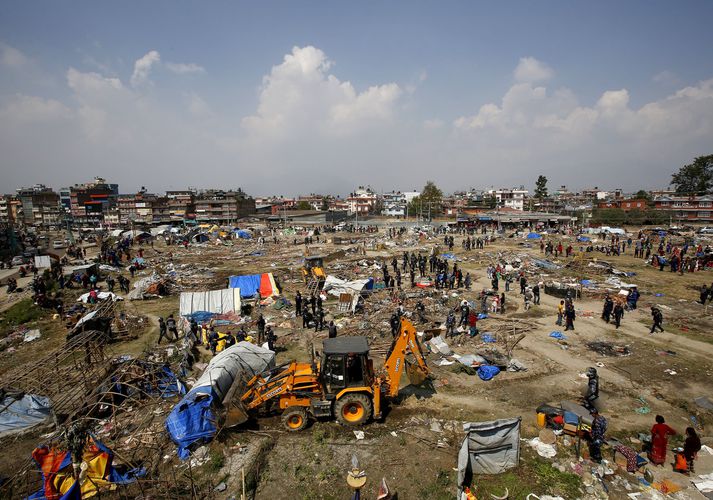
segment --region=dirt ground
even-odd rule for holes
[[[595,280],[598,286],[576,301],[577,318],[574,331],[563,332],[567,340],[555,340],[549,333],[564,330],[555,324],[558,298],[542,293],[541,304],[524,312],[522,297],[515,283],[506,295],[507,313],[478,323],[481,334],[498,324],[525,323],[529,329],[512,353],[528,370],[502,373],[487,382],[458,368],[459,364],[437,366],[438,354],[426,355],[434,379],[427,388],[402,387],[400,399],[392,404],[383,421],[366,424],[364,439],[357,439],[352,429],[327,421],[313,422],[303,433],[287,433],[276,415],[250,423],[254,432],[239,428],[224,432],[212,449],[225,459],[214,471],[229,487],[218,498],[239,497],[240,476],[231,461],[237,443],[261,442],[264,449],[250,469],[255,498],[349,499],[345,478],[354,455],[369,477],[361,498],[375,499],[382,477],[399,498],[446,499],[456,498],[456,468],[463,423],[521,416],[523,439],[538,436],[535,408],[540,404],[579,400],[585,389],[587,367],[597,366],[601,381],[600,411],[609,421],[608,434],[635,448],[639,433],[648,433],[658,413],[680,434],[696,420],[703,443],[713,447],[713,413],[697,406],[693,399],[703,396],[713,397],[713,310],[696,302],[700,285],[713,282],[711,271],[682,275],[659,271],[631,254],[614,257],[596,253],[584,256],[575,267],[554,270],[540,269],[528,277],[530,283],[566,277]],[[523,440],[520,467],[501,476],[476,476],[473,486],[479,499],[508,489],[511,498],[525,498],[529,493],[559,495],[565,498],[625,497],[631,491],[638,491],[638,478],[618,470],[614,476],[605,476],[608,492],[589,473],[592,463],[576,458],[573,445],[565,446],[560,439],[557,458],[541,459]],[[209,269],[213,276],[180,287],[185,291],[223,288],[228,275],[273,271],[289,301],[303,285],[299,271],[305,248],[287,237],[277,245],[239,241],[235,246],[195,245],[185,249],[158,245],[145,253],[149,266],[166,266],[167,253],[171,251],[173,264]],[[309,252],[331,256],[325,263],[327,273],[351,277],[380,276],[380,271],[357,264],[360,259],[387,261],[413,249],[426,254],[435,246],[442,246],[442,236],[419,240],[409,236],[390,241],[381,234],[352,236],[356,242],[348,245],[315,244]],[[475,279],[471,291],[458,290],[446,301],[451,308],[464,298],[476,302],[480,290],[491,287],[484,268],[501,254],[544,259],[538,245],[528,246],[522,238],[500,238],[483,249],[466,252],[461,247],[462,236],[456,234],[454,253],[461,268]],[[618,288],[605,284],[606,275],[582,264],[594,257],[632,275],[621,280],[638,285],[642,296],[637,310],[626,313],[619,330],[600,319],[604,287],[617,294]],[[366,334],[373,347],[389,343],[388,324],[384,323],[395,307],[383,290],[368,297],[365,318],[337,314],[334,298],[326,303],[329,318],[344,321],[343,334]],[[312,343],[319,347],[327,333],[301,329],[290,310],[265,309],[266,319],[277,327],[277,364],[293,359],[307,361]],[[119,309],[147,319],[135,340],[112,347],[118,354],[135,354],[152,349],[158,336],[157,317],[179,312],[177,294],[160,299],[124,302]],[[44,332],[41,340],[18,346],[12,354],[0,353],[0,375],[11,367],[31,362],[33,355],[62,341],[64,330],[45,315],[34,324]],[[657,481],[668,478],[684,488],[678,498],[702,498],[686,477],[672,472],[670,466],[651,469]],[[453,351],[461,355],[479,353],[490,346],[463,336],[447,340]],[[595,340],[629,347],[628,356],[604,356],[585,346]],[[665,332],[650,335],[651,318],[649,305],[662,306]],[[702,451],[696,467],[698,475],[713,472],[713,457]],[[430,323],[442,323],[446,317],[436,308],[426,312]],[[357,247],[360,240],[368,241],[366,255],[344,250]],[[24,456],[28,451],[28,442],[17,440],[15,452]],[[1,460],[0,473],[11,474],[11,460]],[[575,258],[549,259],[560,265],[579,261]],[[381,366],[383,355],[375,348],[375,367]],[[407,311],[413,312],[416,298],[404,302]],[[680,435],[673,437],[668,447],[681,444]],[[210,354],[201,349],[204,362]],[[368,323],[363,331],[356,325]]]

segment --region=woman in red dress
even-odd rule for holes
[[[665,463],[668,443],[668,435],[676,435],[676,431],[667,425],[665,423],[664,417],[660,415],[655,416],[656,424],[652,427],[651,432],[652,443],[651,444],[651,450],[648,455],[649,460],[654,464],[661,465]]]

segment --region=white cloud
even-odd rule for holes
[[[149,74],[153,65],[160,62],[160,55],[156,50],[151,50],[146,54],[135,62],[134,66],[134,70],[130,81],[132,86],[136,87],[148,81]]]
[[[264,138],[286,136],[292,133],[316,132],[332,135],[349,134],[380,122],[388,121],[393,114],[394,106],[402,91],[396,83],[372,86],[359,93],[350,82],[341,80],[327,72],[332,64],[323,51],[312,46],[294,48],[290,54],[285,55],[282,63],[273,67],[269,75],[265,76],[260,92],[257,113],[243,119],[243,127],[254,135]]]
[[[71,110],[61,102],[53,99],[46,99],[41,97],[16,94],[2,103],[0,107],[0,116],[4,120],[8,120],[15,124],[20,123],[43,123],[53,121],[71,116]]]
[[[519,63],[514,71],[514,76],[516,81],[521,82],[535,83],[551,79],[554,75],[554,71],[549,66],[533,57],[524,57],[520,59]]]
[[[165,65],[168,70],[174,73],[179,74],[204,73],[206,69],[201,66],[193,63],[178,63],[166,62]]]
[[[680,85],[681,81],[676,74],[668,70],[665,70],[653,76],[652,81],[659,84],[663,85],[672,86]]]
[[[7,44],[0,42],[0,64],[7,67],[18,68],[29,65],[31,62],[29,58],[19,50]]]

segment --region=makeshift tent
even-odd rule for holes
[[[120,234],[122,239],[132,238],[136,240],[144,240],[152,238],[151,233],[139,230],[129,230],[124,232]]]
[[[533,232],[531,232],[527,234],[526,238],[529,239],[541,239],[541,235],[537,233]]]
[[[76,486],[73,474],[72,458],[70,451],[44,445],[38,447],[32,453],[32,457],[40,470],[42,474],[43,485],[41,489],[27,498],[31,500],[89,498],[95,495],[102,489],[107,490],[112,489],[118,484],[129,484],[145,474],[145,469],[132,469],[122,474],[113,466],[113,452],[91,434],[84,448],[81,467],[83,471],[80,477],[80,483]]]
[[[624,235],[626,234],[624,230],[620,228],[615,228],[606,226],[602,226],[601,228],[602,232],[607,232],[613,234]]]
[[[279,295],[280,291],[277,286],[272,273],[263,273],[263,274],[232,276],[229,279],[229,288],[239,288],[241,298],[247,298],[254,297],[256,290],[260,289],[260,294],[262,298]]]
[[[239,229],[235,231],[238,237],[244,239],[251,239],[252,235],[249,231],[241,229]]]
[[[38,269],[49,268],[51,267],[51,263],[50,256],[48,255],[45,255],[41,256],[35,256],[34,259],[34,264]]]
[[[464,424],[465,437],[461,445],[458,457],[458,486],[461,488],[470,484],[473,474],[498,474],[517,466],[519,461],[519,446],[521,417],[510,419],[502,419],[488,422],[468,423]]]
[[[110,235],[111,236],[115,238],[120,237],[124,230],[120,229],[116,229],[114,230],[113,230],[109,233]]]
[[[50,421],[51,417],[51,403],[49,399],[45,397],[31,394],[16,394],[5,393],[0,402],[0,437],[2,437],[26,430],[40,424]]]
[[[191,240],[198,243],[202,243],[207,241],[209,240],[209,236],[207,234],[203,233],[199,233],[192,236]]]
[[[348,281],[329,275],[326,279],[323,288],[324,291],[332,295],[339,297],[343,294],[348,294],[352,297],[350,307],[350,311],[354,311],[361,293],[372,288],[373,286],[373,279],[364,279]]]
[[[247,342],[240,342],[213,357],[203,373],[191,390],[173,409],[167,418],[165,424],[171,438],[178,446],[178,456],[185,460],[189,455],[189,446],[199,442],[210,442],[217,431],[217,419],[213,408],[217,405],[227,405],[226,397],[234,383],[244,384],[257,374],[274,367],[274,352]]]
[[[579,236],[577,239],[577,241],[582,242],[591,242],[591,238],[584,236]]]
[[[203,292],[182,292],[180,296],[180,316],[188,316],[198,311],[202,311],[219,314],[223,314],[231,312],[240,312],[241,306],[240,289],[236,288],[227,288],[229,289],[207,291]]]

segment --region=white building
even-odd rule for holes
[[[498,207],[506,207],[521,211],[524,211],[525,198],[527,197],[528,191],[522,186],[519,188],[506,189],[504,188],[495,190],[495,189],[488,190],[487,194],[495,197]]]

